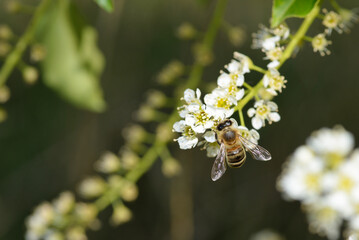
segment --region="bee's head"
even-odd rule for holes
[[[225,128],[231,126],[233,122],[231,120],[227,119],[228,120],[224,120],[219,123],[217,127],[217,130],[220,131],[221,131]]]

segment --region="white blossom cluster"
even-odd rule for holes
[[[289,42],[287,40],[290,34],[289,28],[286,25],[282,24],[277,27],[273,29],[268,28],[261,24],[258,32],[253,34],[253,39],[252,48],[256,49],[260,49],[267,55],[264,59],[272,61],[266,66],[270,69],[276,68],[280,64],[280,60],[282,56],[284,49],[284,44]]]
[[[198,88],[196,91],[189,89],[185,90],[183,99],[186,104],[179,108],[179,114],[182,119],[173,125],[173,131],[183,134],[177,140],[181,149],[188,149],[193,148],[198,145],[203,146],[207,149],[207,154],[210,158],[216,156],[219,148],[215,135],[215,128],[221,120],[231,117],[235,111],[235,107],[245,94],[243,86],[244,82],[244,74],[250,72],[249,68],[252,61],[246,56],[236,52],[233,59],[229,64],[225,66],[226,70],[221,73],[217,80],[218,87],[204,96],[204,101],[201,100],[201,92]],[[254,130],[249,130],[243,126],[237,126],[244,136],[256,143],[259,138],[258,132]],[[233,119],[235,123],[237,122]]]
[[[331,240],[340,238],[340,230],[345,220],[346,224],[345,236],[349,239],[358,239],[359,235],[359,149],[354,149],[354,136],[339,125],[332,129],[324,128],[313,133],[307,140],[306,145],[300,146],[288,160],[281,175],[278,180],[278,188],[287,200],[296,200],[300,201],[308,217],[310,231],[326,237]]]
[[[353,27],[353,24],[359,21],[359,18],[355,10],[349,10],[340,8],[338,12],[332,11],[328,11],[325,9],[323,9],[324,16],[322,22],[325,28],[324,32],[318,34],[312,38],[311,42],[314,52],[319,52],[321,56],[328,55],[331,53],[328,47],[332,42],[326,38],[330,36],[333,31],[334,30],[340,34],[344,32],[350,32],[350,28]]]
[[[26,223],[27,231],[25,237],[26,240],[87,240],[86,231],[88,229],[96,230],[100,228],[100,223],[97,218],[98,214],[101,210],[101,205],[98,205],[101,196],[107,195],[120,197],[121,200],[113,202],[113,210],[110,222],[114,225],[118,225],[129,221],[132,217],[132,212],[125,206],[124,202],[130,202],[135,200],[138,195],[138,188],[134,183],[121,176],[116,174],[122,169],[123,170],[134,164],[130,152],[127,153],[123,152],[122,157],[128,160],[121,159],[116,155],[110,152],[105,152],[95,164],[95,169],[102,174],[109,174],[106,179],[96,175],[85,179],[80,183],[78,191],[82,198],[90,200],[86,202],[80,202],[76,201],[74,194],[67,191],[60,194],[60,196],[51,202],[44,202],[37,206],[32,214],[27,219]],[[89,201],[96,199],[96,201]]]

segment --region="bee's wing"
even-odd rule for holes
[[[211,173],[211,177],[213,181],[217,181],[225,172],[227,168],[226,163],[227,154],[226,153],[226,149],[224,143],[221,143],[219,152],[214,162]]]
[[[266,161],[271,160],[271,155],[267,150],[260,146],[248,140],[240,135],[238,135],[240,140],[245,148],[252,156],[255,160],[257,160]]]

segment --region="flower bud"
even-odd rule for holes
[[[164,159],[162,165],[162,170],[163,174],[167,177],[173,177],[177,175],[181,172],[181,166],[176,159],[172,158],[167,158],[169,159]]]
[[[100,195],[104,192],[106,188],[106,184],[104,180],[102,178],[95,176],[96,177],[91,177],[84,180],[82,182],[79,187],[79,192],[83,197],[87,198],[91,198],[96,197]]]
[[[134,124],[130,126],[125,128],[123,131],[123,136],[129,145],[130,146],[135,146],[142,142],[146,137],[147,132],[146,131],[143,127],[137,124]]]
[[[121,159],[123,167],[128,170],[133,168],[138,163],[139,159],[138,155],[136,154],[132,151],[126,148],[124,148],[121,153]]]
[[[146,103],[150,106],[155,107],[153,108],[158,108],[162,107],[166,104],[167,98],[161,91],[155,90],[150,90],[148,94],[148,95]]]
[[[69,229],[66,233],[66,240],[87,240],[87,236],[86,236],[84,228],[79,226],[77,226]]]
[[[36,44],[31,47],[30,56],[31,60],[35,62],[38,62],[44,59],[46,55],[46,51],[44,47],[43,46],[39,44]]]
[[[95,164],[95,169],[100,172],[105,173],[112,173],[118,171],[120,168],[120,161],[118,157],[118,156],[111,152],[105,152]]]
[[[45,240],[65,240],[64,236],[61,232],[57,231],[50,231],[46,233],[44,239]]]
[[[152,120],[154,120],[156,114],[153,108],[150,106],[146,104],[142,104],[140,107],[140,108],[135,114],[135,118],[139,121],[144,122],[148,122]]]
[[[75,199],[73,194],[71,192],[67,191],[62,193],[61,193],[59,197],[58,198],[54,200],[53,205],[56,212],[62,214],[60,215],[64,215],[70,212],[73,207],[75,203]]]
[[[115,206],[113,210],[113,214],[111,218],[111,223],[114,225],[119,225],[124,223],[130,221],[132,217],[132,213],[131,212],[127,207],[122,204],[118,204],[120,205]]]
[[[246,34],[244,30],[240,27],[231,27],[228,32],[228,36],[229,40],[233,46],[237,47],[241,46],[244,42],[246,37]]]
[[[0,103],[4,103],[7,102],[10,97],[10,90],[7,86],[4,86],[0,87]]]
[[[173,60],[163,68],[160,72],[157,77],[157,81],[160,83],[158,84],[167,85],[172,83],[184,73],[185,67],[180,61],[174,60]]]
[[[0,107],[0,123],[5,121],[7,118],[7,113],[5,109]]]
[[[98,211],[97,207],[93,204],[81,203],[77,203],[75,207],[75,211],[76,215],[80,221],[85,223],[88,224],[94,221],[95,220],[98,213]]]
[[[35,68],[30,66],[26,66],[22,71],[23,78],[25,82],[25,83],[30,84],[30,85],[35,83],[37,81],[38,77],[38,70]]]
[[[193,39],[196,35],[197,34],[197,30],[193,27],[193,25],[187,22],[185,22],[180,25],[177,30],[177,35],[180,39],[187,40]]]
[[[8,42],[2,41],[0,39],[0,57],[3,57],[7,55],[10,51],[12,47],[11,46]]]
[[[213,54],[210,49],[209,49],[205,46],[202,44],[196,44],[193,50],[194,52],[195,61],[204,66],[208,65],[212,62],[214,57]]]
[[[167,142],[174,138],[174,135],[172,131],[172,127],[165,123],[160,123],[162,124],[159,124],[156,130],[156,134],[157,138],[161,140],[163,142]]]
[[[0,25],[0,39],[9,40],[11,37],[12,39],[13,34],[10,28],[8,27],[10,26],[4,25]]]
[[[133,183],[128,181],[125,181],[122,187],[121,194],[122,199],[126,201],[133,201],[137,198],[138,194],[138,190],[137,186]]]

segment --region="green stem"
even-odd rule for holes
[[[43,0],[37,8],[32,19],[25,32],[20,38],[12,52],[9,55],[6,59],[0,71],[0,87],[5,84],[9,76],[21,58],[22,55],[33,38],[36,28],[42,16],[46,11],[47,7],[51,1],[49,0]]]
[[[157,137],[153,144],[142,157],[140,162],[136,165],[134,169],[130,170],[124,177],[128,180],[134,182],[138,181],[141,176],[146,173],[166,148],[167,142],[164,141]],[[218,0],[213,17],[211,21],[208,29],[204,37],[203,44],[207,49],[213,48],[214,41],[221,23],[222,19],[226,6],[227,0]],[[184,88],[193,88],[197,87],[202,77],[204,66],[198,63],[195,63],[192,68],[189,77],[184,86]],[[115,200],[117,200],[106,194],[99,198],[96,202],[96,204],[101,210],[105,208]],[[172,112],[167,121],[168,126],[172,126],[179,118],[177,108]],[[181,102],[178,101],[176,106],[180,106]],[[183,94],[183,90],[181,93],[180,90],[178,94]],[[176,98],[180,100],[180,97]]]
[[[266,70],[257,66],[253,64],[253,65],[250,66],[250,69],[264,74],[266,73]]]
[[[248,83],[244,82],[243,85],[245,87],[250,90],[252,90],[252,85],[251,87]]]
[[[243,113],[241,109],[239,112],[240,122],[243,127],[245,127],[245,123]]]
[[[334,9],[338,12],[342,9],[341,8],[338,3],[334,0],[330,0],[330,2]]]
[[[298,43],[304,38],[309,28],[319,13],[320,9],[320,1],[316,5],[306,17],[303,22],[299,29],[296,33],[292,38],[283,54],[278,67],[278,69],[282,66],[285,61],[289,59]],[[258,92],[263,86],[263,79],[257,83],[239,103],[235,108],[235,110],[242,111],[243,107],[254,97],[256,96]],[[254,65],[250,67],[252,69],[262,73],[266,75],[267,71],[258,67]]]
[[[320,11],[320,0],[314,7],[311,11],[306,17],[298,30],[286,48],[280,60],[280,64],[278,68],[280,68],[287,59],[291,57],[292,53],[296,47],[306,34],[306,33]]]

